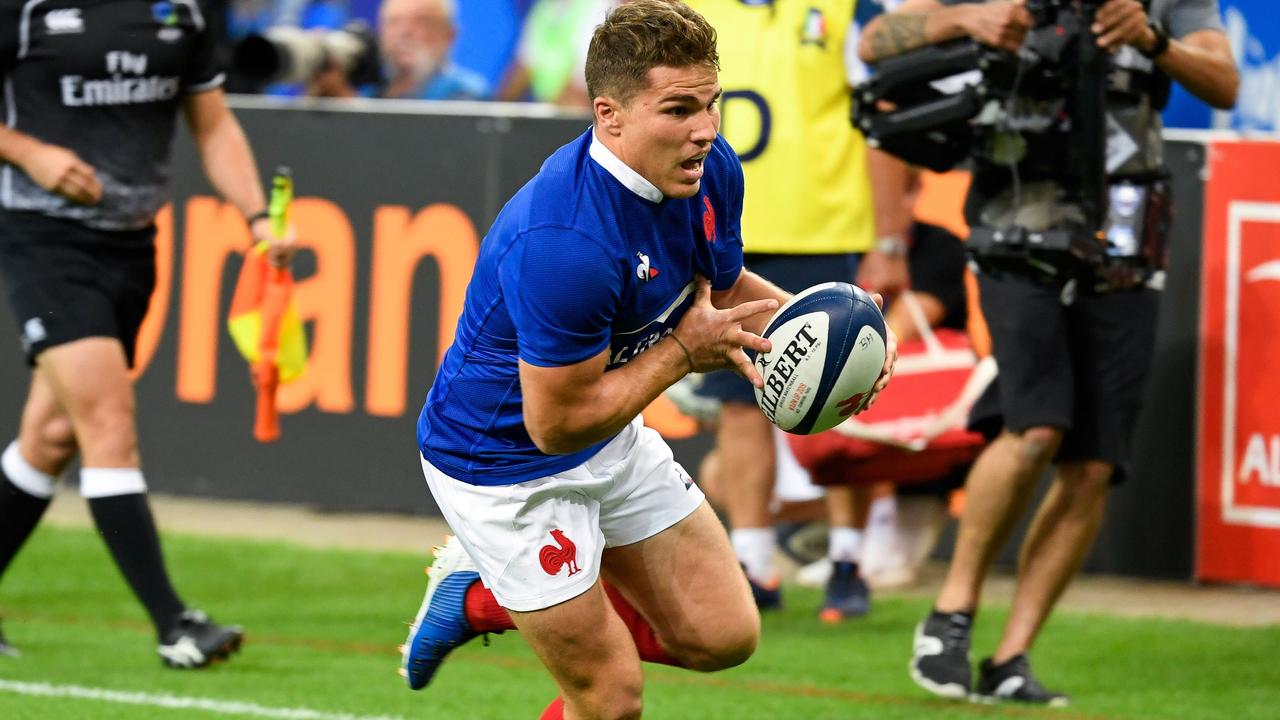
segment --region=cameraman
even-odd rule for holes
[[[379,10],[377,34],[382,66],[382,79],[375,87],[353,87],[346,69],[333,62],[311,78],[307,88],[307,95],[318,97],[355,97],[363,95],[384,98],[427,100],[487,100],[491,92],[488,81],[478,73],[455,64],[450,58],[457,35],[456,0],[384,0]]]
[[[1125,460],[1153,347],[1157,294],[1140,282],[1114,283],[1108,275],[1066,253],[1027,253],[1021,259],[1005,257],[997,268],[979,253],[981,306],[990,325],[999,369],[998,398],[1004,430],[975,462],[966,483],[967,499],[949,572],[932,612],[917,628],[910,673],[917,684],[938,695],[961,698],[971,695],[1057,706],[1067,705],[1067,696],[1046,690],[1032,675],[1026,655],[1059,596],[1084,559],[1100,525],[1108,489]],[[1111,52],[1114,67],[1146,75],[1137,87],[1158,88],[1158,73],[1164,74],[1216,108],[1234,105],[1239,80],[1215,0],[1108,0],[1099,8],[1091,30],[1099,46]],[[865,61],[874,62],[929,45],[967,37],[1008,52],[1017,52],[1035,21],[1023,1],[911,0],[867,26],[859,53]],[[965,214],[976,233],[984,228],[1046,230],[1081,219],[1081,209],[1062,199],[1076,190],[1051,177],[1019,178],[1007,163],[978,160]],[[1031,501],[1034,486],[1052,461],[1058,464],[1054,482],[1030,526],[1021,549],[1017,585],[1008,622],[994,655],[981,663],[976,690],[972,684],[969,652],[971,628],[986,571]],[[1137,97],[1108,94],[1107,113],[1124,120],[1125,128],[1108,142],[1111,177],[1145,177],[1152,193],[1162,172],[1158,91]]]

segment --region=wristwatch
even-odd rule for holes
[[[874,245],[874,251],[878,252],[887,256],[899,258],[908,256],[909,247],[906,241],[900,235],[886,235],[877,239]]]
[[[1156,39],[1150,51],[1143,50],[1139,49],[1139,52],[1146,57],[1153,60],[1158,58],[1168,50],[1171,40],[1170,36],[1158,25],[1154,23],[1149,23],[1148,26],[1153,33]]]

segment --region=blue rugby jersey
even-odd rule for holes
[[[575,364],[609,349],[608,370],[617,369],[673,331],[692,303],[695,273],[709,278],[717,291],[732,287],[742,269],[741,218],[743,198],[742,169],[733,150],[718,136],[706,160],[699,194],[687,199],[668,199],[598,142],[590,130],[549,157],[537,175],[506,204],[482,243],[453,344],[446,353],[418,420],[418,443],[424,458],[448,476],[476,485],[508,485],[542,477],[577,466],[597,452],[608,440],[569,455],[547,455],[538,450],[524,427],[517,360],[545,367]]]

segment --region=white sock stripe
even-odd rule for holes
[[[80,475],[80,492],[83,497],[90,499],[131,494],[146,493],[147,487],[141,470],[137,468],[82,468]]]
[[[41,682],[25,682],[0,679],[0,691],[30,696],[70,698],[175,709],[194,709],[218,714],[239,715],[286,720],[400,720],[395,716],[366,716],[318,711],[299,707],[271,707],[249,702],[126,691],[70,685],[57,685]]]
[[[0,458],[0,466],[11,483],[29,495],[39,498],[51,498],[54,492],[55,478],[31,466],[21,454],[16,440],[9,444]]]

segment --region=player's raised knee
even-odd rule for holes
[[[757,613],[750,618],[745,618],[739,622],[719,628],[716,632],[697,638],[687,638],[672,652],[690,669],[705,672],[717,671],[737,666],[749,659],[758,646],[760,634],[759,617]]]

